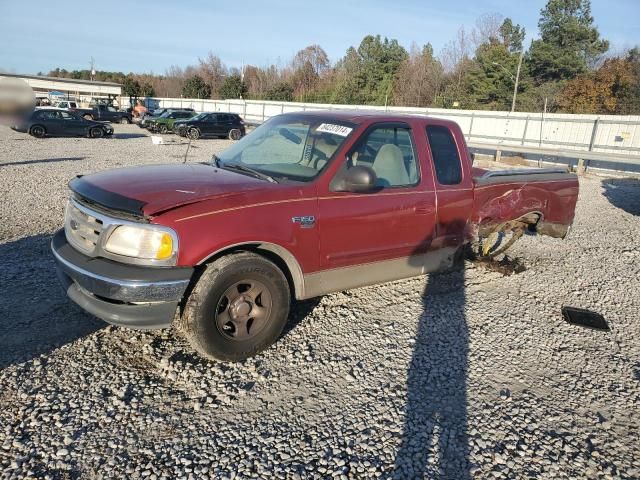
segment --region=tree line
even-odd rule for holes
[[[609,52],[609,42],[600,36],[591,13],[590,0],[549,0],[539,14],[539,38],[525,45],[526,30],[511,19],[497,14],[485,14],[470,28],[461,27],[437,56],[431,44],[412,44],[408,50],[396,40],[372,35],[365,36],[357,47],[349,47],[343,57],[333,64],[322,46],[312,44],[302,49],[285,65],[245,66],[241,69],[226,66],[212,51],[196,64],[185,67],[172,66],[162,75],[97,71],[95,80],[121,82],[124,95],[199,98],[236,98],[345,104],[360,104],[498,110],[510,110],[517,75],[518,82],[516,110],[608,114],[640,114],[640,48],[636,48],[614,55]],[[50,76],[84,79],[90,78],[90,70],[69,71],[58,69],[49,72]]]

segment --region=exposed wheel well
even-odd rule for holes
[[[271,261],[282,271],[286,278],[292,295],[296,298],[300,298],[302,294],[302,274],[297,263],[291,254],[287,252],[289,256],[289,264],[280,253],[286,252],[283,248],[281,252],[275,251],[282,248],[274,245],[257,242],[231,246],[215,253],[199,264],[196,269],[192,283],[194,286],[207,265],[224,256],[239,252],[251,252],[261,256]],[[296,262],[296,265],[291,265],[292,262]]]

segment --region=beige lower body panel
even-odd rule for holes
[[[412,277],[449,268],[453,265],[457,249],[453,247],[446,247],[413,256],[321,271],[304,275],[304,294],[302,298],[310,298],[331,293]]]

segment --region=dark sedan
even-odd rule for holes
[[[48,136],[84,136],[92,138],[99,138],[113,135],[113,127],[109,124],[85,119],[74,112],[55,108],[42,108],[35,110],[23,121],[19,125],[15,125],[10,128],[16,131],[26,133],[38,138],[42,138]]]
[[[196,139],[206,137],[218,137],[229,138],[236,141],[246,134],[245,123],[238,114],[230,113],[207,113],[205,112],[187,120],[180,120],[175,122],[173,128],[175,132],[182,136],[186,136],[192,139]]]

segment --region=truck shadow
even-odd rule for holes
[[[68,299],[60,286],[55,270],[55,265],[49,247],[50,235],[35,235],[0,244],[0,284],[2,288],[3,300],[0,304],[0,371],[11,365],[30,360],[40,355],[48,353],[79,338],[86,336],[105,326],[102,322],[85,313]]]
[[[613,205],[627,212],[637,216],[640,216],[640,180],[633,178],[623,178],[621,179],[607,179],[602,181],[602,185],[604,189],[604,195],[609,201]]]
[[[401,445],[396,458],[393,478],[401,479],[418,478],[441,478],[461,480],[470,479],[469,450],[467,434],[467,398],[466,391],[468,360],[468,332],[465,315],[464,265],[460,265],[457,269],[449,272],[429,275],[422,297],[423,310],[420,316],[411,360],[407,377],[407,400]]]

